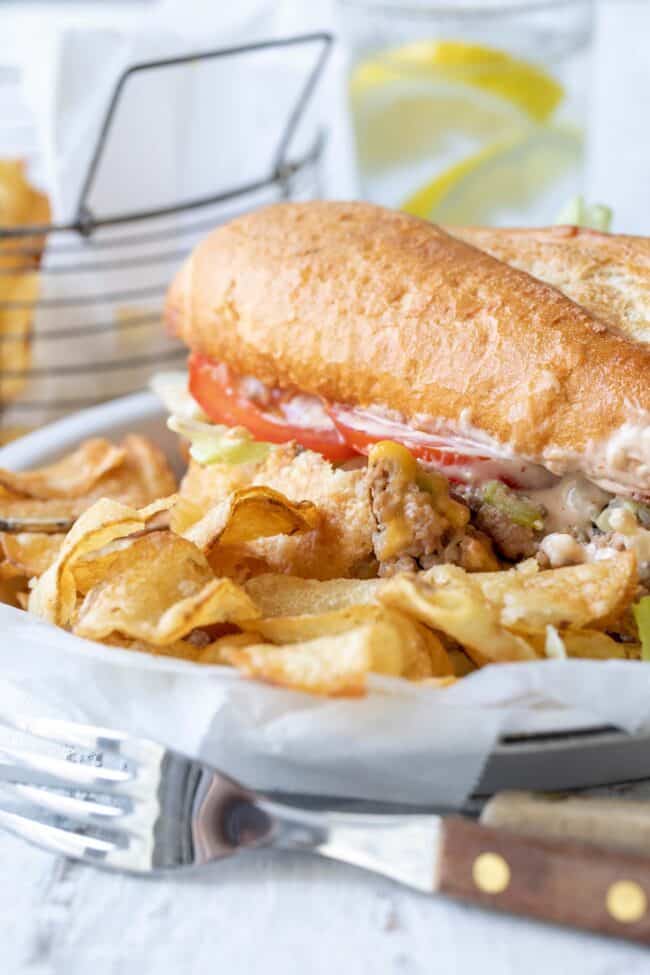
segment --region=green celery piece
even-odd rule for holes
[[[539,529],[543,527],[543,512],[539,507],[529,500],[520,497],[499,481],[491,481],[486,483],[483,494],[484,502],[496,508],[505,514],[513,523],[523,527]]]
[[[613,215],[612,209],[602,204],[587,204],[582,195],[577,195],[569,201],[557,216],[555,223],[562,225],[567,224],[591,229],[602,232],[609,232]]]

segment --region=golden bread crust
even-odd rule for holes
[[[365,203],[314,202],[275,205],[247,215],[215,230],[196,249],[169,290],[166,315],[169,326],[196,350],[274,386],[295,387],[331,400],[364,406],[385,406],[420,424],[423,414],[454,426],[466,422],[519,455],[533,459],[584,452],[591,442],[603,441],[640,410],[650,410],[650,349],[611,332],[601,320],[554,288],[421,220]]]
[[[449,232],[495,257],[552,285],[600,319],[613,331],[625,335],[637,342],[650,344],[650,238],[608,234],[571,226],[558,226],[538,229],[511,229],[472,227],[464,228],[450,228]]]

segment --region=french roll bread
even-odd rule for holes
[[[600,319],[612,330],[639,342],[650,344],[650,238],[609,234],[572,226],[557,226],[537,229],[508,229],[475,227],[450,229],[450,233],[497,258],[554,286]]]
[[[531,274],[549,235],[525,237],[524,271],[515,266],[518,235],[461,230],[464,240],[417,218],[364,203],[312,202],[274,205],[239,218],[211,233],[194,251],[173,282],[166,306],[167,325],[194,350],[271,386],[292,387],[336,402],[397,412],[413,427],[446,430],[470,429],[515,455],[561,470],[602,470],[611,438],[650,414],[650,346],[642,345],[630,324],[636,313],[625,305],[625,287],[619,289],[621,299],[604,306],[583,287],[572,293],[582,304]],[[612,247],[611,240],[583,236],[575,267]],[[650,484],[650,462],[644,456],[621,479],[640,476]],[[551,238],[559,256],[575,235],[552,232]],[[632,294],[634,308],[644,308]],[[571,291],[564,278],[558,286]]]

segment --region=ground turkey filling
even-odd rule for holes
[[[650,516],[648,507],[637,505],[634,514],[627,514],[628,534],[609,528],[609,521],[616,525],[618,512],[634,504],[613,496],[604,511],[615,513],[604,519],[602,514],[594,521],[568,532],[549,532],[544,529],[544,506],[537,506],[539,519],[528,525],[517,523],[501,505],[487,501],[485,488],[462,485],[450,486],[441,475],[427,473],[418,465],[417,477],[408,476],[401,464],[390,458],[382,457],[374,462],[371,456],[368,467],[368,488],[375,527],[373,545],[381,576],[388,576],[400,571],[414,571],[445,563],[457,564],[468,571],[488,571],[531,557],[537,558],[542,569],[600,559],[610,551],[636,550],[639,567],[639,594],[650,592],[650,524],[644,524]],[[513,504],[528,504],[535,512],[535,501],[512,491]]]
[[[373,548],[379,564],[379,572],[383,577],[398,572],[429,568],[435,564],[451,563],[459,565],[469,571],[489,571],[499,567],[490,539],[470,523],[470,511],[466,505],[450,497],[447,482],[438,475],[433,476],[425,475],[422,485],[406,478],[401,467],[390,460],[382,459],[368,466],[368,482],[372,512],[376,527],[373,536]]]

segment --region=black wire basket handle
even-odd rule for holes
[[[80,192],[74,219],[68,222],[39,225],[33,224],[16,227],[0,227],[0,240],[63,231],[75,231],[85,236],[90,236],[95,229],[156,217],[161,217],[226,201],[289,178],[297,164],[288,158],[288,152],[294,135],[323,73],[333,41],[333,34],[322,31],[237,46],[214,49],[177,57],[141,62],[128,67],[118,78],[107,108]],[[178,201],[170,206],[112,214],[99,218],[94,215],[88,203],[120,103],[126,92],[130,79],[137,75],[158,69],[247,54],[265,50],[313,46],[316,51],[315,59],[304,83],[299,89],[294,103],[282,128],[269,173],[262,180],[233,187],[221,193]],[[317,143],[310,152],[310,156],[317,157],[320,153],[323,136],[321,132]],[[309,158],[299,159],[298,166],[308,162]]]
[[[258,189],[270,182],[283,181],[289,178],[296,164],[288,159],[289,147],[324,70],[334,37],[326,31],[206,51],[190,55],[139,63],[127,68],[118,80],[108,106],[79,196],[74,227],[87,236],[97,227],[153,217],[161,217],[227,200]],[[252,52],[312,45],[316,50],[315,60],[282,127],[270,170],[265,179],[258,182],[235,186],[222,193],[179,201],[169,206],[96,218],[89,207],[88,202],[119,105],[129,81],[133,76],[161,68],[192,64],[198,62],[248,54]],[[313,153],[318,154],[321,146],[316,146]]]

